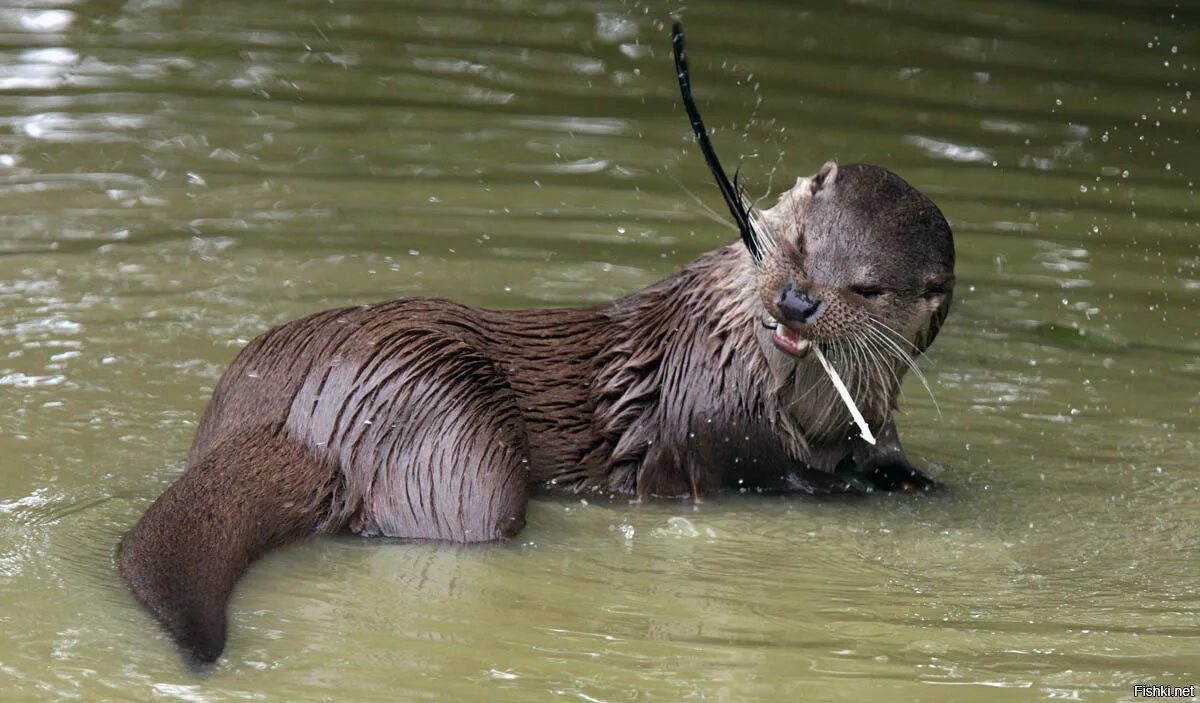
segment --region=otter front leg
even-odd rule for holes
[[[941,487],[941,483],[927,474],[912,466],[906,457],[899,441],[894,421],[890,419],[879,432],[876,446],[872,446],[859,441],[852,456],[852,467],[839,467],[838,475],[869,490],[914,492],[934,490]]]
[[[941,488],[942,484],[931,476],[912,466],[904,456],[873,459],[857,473],[857,478],[867,483],[872,490],[909,492],[926,491]]]

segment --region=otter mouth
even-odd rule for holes
[[[798,357],[805,357],[811,350],[811,341],[802,338],[799,334],[776,321],[772,335],[772,340],[776,347],[787,354]]]

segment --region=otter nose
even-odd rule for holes
[[[786,321],[801,323],[809,323],[817,317],[823,309],[822,300],[812,300],[806,292],[797,290],[792,282],[788,282],[781,289],[777,298],[776,304]]]

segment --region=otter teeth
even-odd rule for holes
[[[802,338],[796,333],[784,326],[782,323],[776,322],[774,329],[774,333],[777,339],[788,352],[801,357],[806,356],[810,349],[811,345],[810,341]]]

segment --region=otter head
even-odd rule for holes
[[[773,345],[788,355],[805,356],[813,342],[860,349],[862,359],[874,350],[891,357],[901,351],[912,356],[930,345],[949,309],[954,283],[954,249],[951,231],[943,215],[931,201],[893,173],[877,166],[854,164],[841,167],[829,161],[812,178],[801,178],[772,208],[753,218],[761,251],[756,270],[757,293],[773,327]]]
[[[895,349],[902,358],[926,350],[949,311],[954,283],[954,249],[951,231],[945,218],[930,200],[887,169],[862,163],[840,167],[829,161],[812,178],[802,178],[769,210],[754,214],[737,182],[727,179],[692,97],[682,26],[676,21],[672,31],[673,53],[682,100],[699,146],[734,219],[748,253],[756,265],[756,283],[764,312],[770,316],[775,346],[792,356],[804,356],[814,342],[856,347]]]
[[[759,213],[749,206],[736,178],[731,183],[722,168],[692,97],[682,28],[677,21],[672,31],[673,51],[682,100],[698,144],[733,217],[754,266],[754,282],[772,344],[786,359],[799,360],[816,345],[817,357],[859,425],[864,440],[875,442],[853,395],[867,401],[869,419],[878,422],[891,409],[904,367],[916,368],[912,358],[930,346],[948,312],[954,285],[954,246],[948,222],[932,202],[889,170],[858,163],[841,167],[829,161],[812,178],[803,178],[770,209]],[[834,366],[851,373],[849,391]]]

